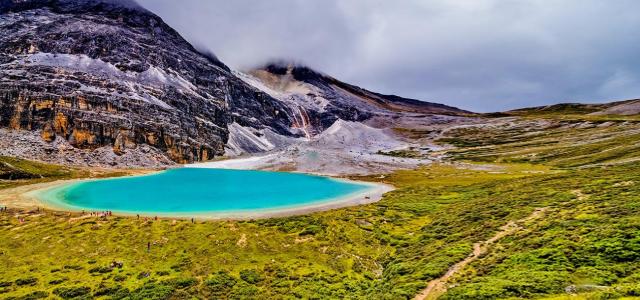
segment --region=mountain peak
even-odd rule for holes
[[[260,68],[273,67],[280,68],[301,67],[307,67],[305,64],[299,61],[290,59],[286,59],[278,58],[280,59],[275,59],[267,61],[266,63],[262,64]]]
[[[279,59],[270,61],[255,69],[263,70],[273,74],[280,75],[292,74],[294,75],[301,75],[305,74],[310,75],[314,75],[311,77],[327,77],[329,76],[312,68],[299,61],[291,60]],[[297,76],[296,76],[296,79],[301,79]]]
[[[320,71],[318,71],[308,66],[301,62],[292,60],[279,59],[271,61],[255,69],[254,71],[261,70],[278,76],[289,75],[296,80],[310,83],[325,82],[331,82],[336,81],[336,79]]]
[[[255,77],[259,79],[263,85],[277,92],[273,96],[295,101],[303,100],[301,106],[308,106],[307,115],[311,109],[322,112],[330,112],[323,114],[335,115],[340,119],[351,121],[363,121],[375,115],[384,115],[390,113],[441,114],[452,115],[469,115],[473,113],[450,106],[391,95],[376,93],[365,89],[339,80],[331,76],[313,69],[301,63],[288,60],[274,60],[250,72]],[[320,115],[320,129],[325,129],[326,125],[330,125],[335,118]]]

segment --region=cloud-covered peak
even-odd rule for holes
[[[261,1],[184,0],[178,6],[174,0],[138,0],[141,4],[160,15],[189,40],[212,50],[223,61],[233,67],[244,69],[263,64],[275,57],[283,57],[304,63],[348,82],[373,90],[419,99],[427,99],[479,111],[493,111],[563,102],[600,102],[612,99],[637,98],[640,94],[640,64],[636,58],[640,48],[640,2],[629,0],[603,2],[595,0],[545,1],[510,1],[488,0],[467,1],[425,0],[394,1],[372,0],[283,0]]]

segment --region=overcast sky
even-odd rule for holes
[[[599,1],[579,0],[572,1],[552,0],[529,1],[489,0],[454,1],[448,0],[202,0],[137,0],[144,6],[159,15],[193,44],[212,51],[224,62],[235,69],[245,69],[278,58],[294,60],[347,82],[378,92],[448,104],[479,112],[495,111],[562,102],[601,102],[617,99],[640,98],[640,1],[632,0]]]

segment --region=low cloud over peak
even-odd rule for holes
[[[476,0],[472,1],[414,0],[397,2],[378,0],[284,0],[256,1],[186,0],[177,5],[173,0],[138,0],[140,4],[158,14],[190,41],[215,53],[224,63],[239,69],[260,65],[276,58],[284,58],[299,62],[340,79],[379,92],[443,103],[475,111],[493,111],[570,101],[593,102],[640,97],[640,63],[636,57],[640,46],[640,2],[628,0],[612,1],[516,1]]]

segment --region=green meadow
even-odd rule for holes
[[[448,159],[443,162],[381,176],[356,177],[352,179],[389,183],[398,188],[376,203],[293,217],[243,221],[146,220],[133,217],[97,217],[43,210],[23,211],[11,209],[0,216],[0,299],[409,299],[424,289],[429,281],[440,277],[453,265],[470,255],[473,244],[490,239],[506,222],[524,219],[537,209],[545,208],[543,215],[490,246],[487,252],[453,276],[443,299],[611,299],[640,297],[640,171],[635,159],[640,157],[637,125],[634,120],[612,121],[557,120],[549,117],[556,124],[538,132],[524,123],[520,126],[452,130],[440,142],[458,146],[444,153]],[[15,174],[0,183],[2,188],[56,179],[95,176],[88,171],[2,158],[5,174]]]

